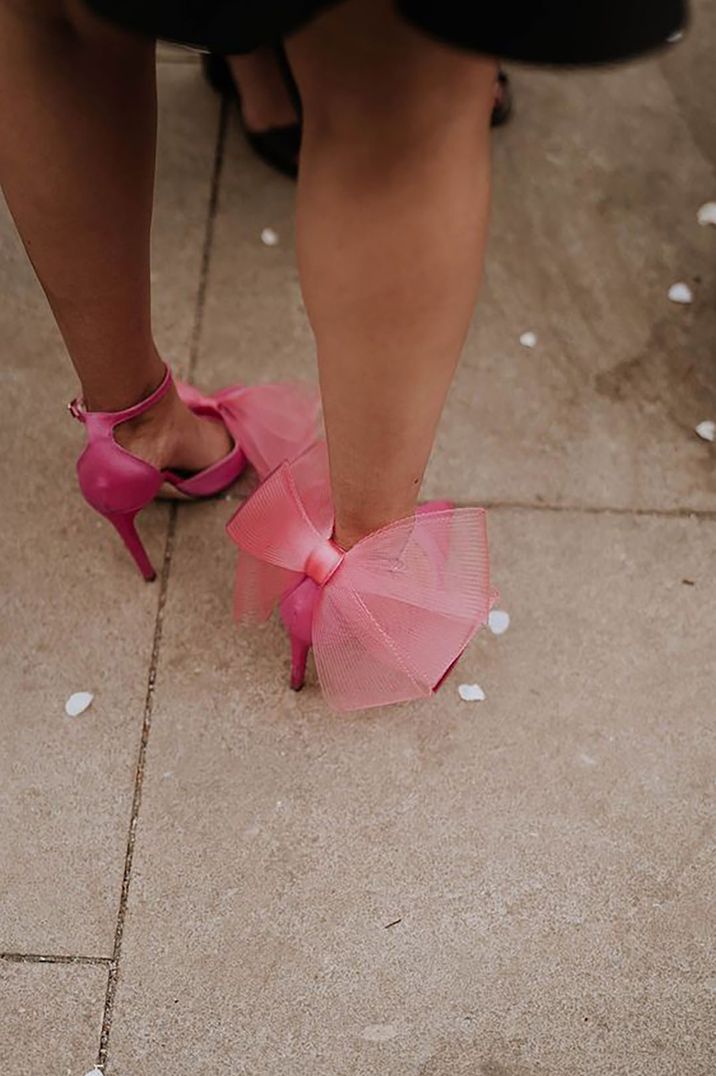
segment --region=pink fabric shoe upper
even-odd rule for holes
[[[233,516],[226,529],[240,550],[236,591],[236,616],[266,618],[282,596],[308,576],[318,588],[312,623],[312,642],[320,683],[329,704],[338,711],[349,711],[404,701],[430,695],[487,617],[497,594],[490,589],[485,512],[479,508],[435,507],[377,530],[345,553],[332,541],[333,515],[330,499],[325,446],[321,442],[293,462],[281,464]]]

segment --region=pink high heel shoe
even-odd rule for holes
[[[157,496],[165,482],[185,498],[204,498],[214,496],[226,489],[237,479],[249,460],[262,478],[284,460],[301,451],[315,439],[317,408],[315,396],[300,385],[267,384],[248,388],[236,386],[206,396],[190,385],[177,383],[177,393],[193,412],[224,423],[234,444],[226,456],[203,470],[189,476],[159,469],[120,446],[113,436],[117,426],[146,412],[166,395],[174,381],[168,366],[163,379],[156,390],[134,406],[115,412],[94,412],[86,410],[80,397],[69,404],[70,413],[86,426],[87,442],[77,462],[77,473],[81,491],[86,501],[113,524],[145,579],[150,582],[157,576],[135,527],[135,516]]]
[[[352,711],[429,696],[437,689],[487,617],[498,593],[490,587],[485,514],[481,508],[455,508],[446,501],[425,505],[412,516],[377,530],[346,552],[332,541],[333,523],[325,446],[319,443],[291,462],[283,462],[239,509],[226,528],[240,550],[236,584],[236,617],[265,620],[277,603],[291,641],[291,688],[302,688],[308,652],[313,648],[320,685],[330,706],[339,711]]]

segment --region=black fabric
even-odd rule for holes
[[[249,52],[262,45],[273,44],[298,29],[324,8],[330,7],[336,0],[86,0],[88,6],[98,14],[126,28],[157,38],[227,55]]]
[[[465,48],[520,61],[562,65],[603,63],[633,57],[665,42],[668,36],[682,28],[686,21],[686,6],[682,0],[535,0],[514,0],[496,5],[468,3],[459,0],[397,0],[398,9],[410,20],[437,37]]]
[[[489,0],[396,0],[397,9],[406,19],[437,38],[466,49],[508,59],[547,64],[567,65],[603,63],[628,58],[657,47],[687,22],[686,0]],[[94,11],[123,26],[156,37],[227,54],[247,52],[290,34],[337,0],[86,0]]]

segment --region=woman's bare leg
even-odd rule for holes
[[[156,113],[153,45],[94,18],[79,0],[0,0],[0,177],[11,212],[44,289],[81,382],[87,405],[94,410],[118,410],[137,402],[157,386],[164,372],[153,338],[150,311],[149,238],[152,211]],[[220,457],[227,449],[227,433],[218,424],[197,419],[171,394],[141,420],[118,428],[118,439],[156,464],[198,469]]]
[[[443,405],[471,318],[482,267],[489,196],[489,122],[494,93],[495,62],[441,46],[399,19],[388,0],[346,0],[289,40],[286,47],[302,95],[304,131],[299,182],[297,228],[299,266],[306,306],[315,333],[329,449],[338,542],[347,548],[371,530],[413,511]]]

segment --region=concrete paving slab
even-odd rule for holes
[[[200,61],[200,53],[195,49],[160,41],[157,44],[156,55],[158,63],[177,63],[198,64]]]
[[[160,115],[156,194],[153,227],[153,315],[156,338],[161,352],[179,374],[186,375],[195,326],[196,301],[202,278],[207,217],[219,124],[219,100],[203,80],[198,65],[188,53],[189,63],[161,63],[158,68]]]
[[[708,1076],[716,1063],[709,870],[713,832],[713,674],[711,626],[716,590],[715,523],[586,513],[502,510],[490,518],[496,577],[513,622],[505,636],[482,635],[434,701],[346,718],[327,713],[314,684],[298,696],[288,691],[286,641],[276,623],[255,634],[233,633],[228,582],[233,553],[221,540],[226,504],[182,510],[166,616],[166,627],[108,1072],[148,1076],[161,1064],[175,1076],[208,1072],[300,1076],[533,1076]],[[479,705],[460,702],[456,687],[462,681],[482,683],[488,699]]]
[[[102,967],[27,963],[15,963],[0,959],[0,1071],[6,1076],[25,1076],[30,1073],[51,1076],[82,1076],[94,1067],[101,1026],[107,973]]]
[[[713,43],[716,38],[716,11],[709,0],[691,0],[691,21],[683,39],[665,51],[660,60],[661,67],[668,81],[678,108],[689,127],[693,138],[704,155],[716,170],[716,117],[713,106]],[[704,200],[713,200],[713,182],[704,196]]]
[[[716,455],[694,432],[695,425],[716,410],[716,367],[714,363],[716,263],[713,230],[698,227],[694,214],[714,185],[714,170],[699,149],[655,60],[614,71],[563,74],[515,70],[516,120],[494,138],[494,203],[485,285],[462,363],[445,414],[425,488],[428,494],[480,500],[643,508],[713,508],[716,504]],[[666,299],[671,283],[684,280],[694,289],[694,303],[687,308]],[[535,331],[539,342],[531,351],[518,341],[524,330]]]
[[[122,874],[136,759],[156,612],[157,586],[145,586],[110,527],[83,504],[74,480],[74,463],[82,442],[80,426],[70,420],[64,405],[77,391],[61,342],[6,212],[0,225],[1,333],[4,341],[0,433],[4,481],[1,571],[4,716],[0,726],[0,873],[3,895],[0,916],[0,951],[96,955],[111,955]],[[216,127],[217,108],[189,65],[163,65],[160,76],[162,107],[155,245],[157,328],[164,347],[186,364],[199,277]],[[160,504],[143,513],[139,525],[153,558],[161,564],[169,511]],[[77,689],[95,692],[94,707],[74,720],[64,716],[64,700]]]
[[[295,184],[258,160],[246,145],[233,107],[230,114],[222,171],[198,365],[201,375],[218,385],[238,380],[251,382],[291,378],[316,380],[313,341],[303,307],[295,262],[294,231]],[[277,246],[265,246],[260,235],[267,226],[278,234]]]

